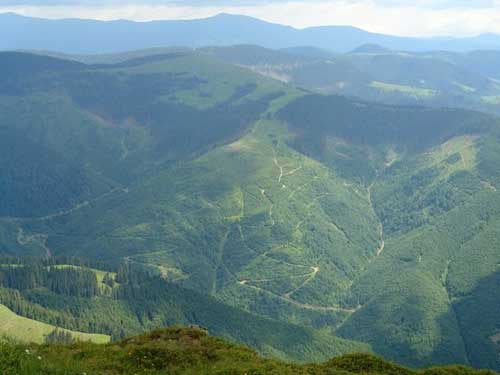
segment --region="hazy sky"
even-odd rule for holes
[[[0,0],[0,12],[13,11],[21,14],[51,18],[60,18],[71,17],[107,20],[114,19],[128,19],[141,21],[159,19],[185,19],[206,17],[222,12],[241,14],[257,17],[265,20],[293,26],[299,28],[322,25],[352,25],[371,31],[402,35],[417,35],[421,36],[440,35],[473,35],[487,32],[500,33],[500,0],[321,0],[299,1],[279,0],[214,0],[188,0],[184,1],[162,0]]]

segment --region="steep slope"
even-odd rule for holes
[[[179,167],[166,170],[142,182],[127,193],[118,192],[92,205],[83,207],[69,214],[47,219],[19,223],[27,233],[44,233],[48,235],[47,243],[54,254],[67,254],[143,264],[152,269],[165,269],[171,278],[192,288],[216,295],[228,302],[261,314],[284,319],[289,311],[294,311],[296,323],[310,322],[317,314],[334,323],[352,311],[342,306],[350,279],[374,255],[379,244],[378,222],[370,208],[365,192],[331,173],[326,167],[290,149],[284,142],[288,135],[276,122],[261,121],[251,133],[237,142],[218,148],[195,160]],[[89,222],[88,217],[99,217],[99,221]]]
[[[5,93],[2,126],[13,133],[7,144],[22,146],[15,148],[20,155],[6,146],[2,179],[13,194],[2,201],[5,207],[2,219],[2,252],[6,254],[75,255],[109,260],[117,264],[123,261],[165,275],[173,281],[180,281],[194,289],[214,294],[222,289],[228,281],[218,250],[221,239],[217,237],[227,230],[239,230],[235,220],[225,216],[240,210],[238,201],[234,202],[236,172],[239,167],[226,158],[234,153],[231,145],[221,154],[216,143],[227,143],[241,135],[257,116],[263,116],[268,104],[284,96],[283,86],[242,69],[218,62],[202,54],[190,52],[140,58],[111,65],[85,65],[69,63],[71,71],[53,69],[61,60],[23,54],[4,53],[5,59],[30,72],[29,79],[20,78],[12,82],[19,91]],[[89,306],[69,297],[62,300],[74,309],[62,312],[62,316],[85,321],[91,317],[90,326],[104,328],[95,321],[95,316],[107,316],[106,322],[117,321],[110,313],[126,321],[133,332],[167,323],[194,322],[211,327],[220,333],[252,345],[265,353],[286,358],[300,359],[325,358],[332,354],[366,346],[355,344],[318,332],[305,330],[302,338],[289,338],[288,333],[305,329],[291,325],[276,336],[282,343],[276,346],[262,334],[245,337],[241,324],[258,318],[239,310],[204,300],[202,296],[167,288],[168,293],[150,300],[164,299],[163,311],[172,311],[174,317],[167,318],[151,306],[149,323],[136,322],[134,308],[117,303],[102,311],[104,300]],[[85,190],[86,195],[74,194],[66,201],[60,199],[64,190],[71,186],[65,178],[79,188],[92,179],[84,174],[81,180],[74,179],[63,169],[59,177],[52,169],[55,163],[49,160],[40,167],[40,155],[26,156],[22,149],[31,150],[31,144],[46,148],[38,154],[53,152],[73,171],[72,162],[106,184],[99,191]],[[51,310],[60,306],[60,298],[34,291],[30,294],[35,302]],[[263,178],[275,181],[272,148],[265,145],[269,159],[264,164]],[[8,172],[23,165],[21,160],[26,161],[28,172],[25,181]],[[280,323],[263,320],[252,325],[266,327],[266,332],[275,332]],[[298,265],[303,283],[313,274],[312,266]],[[37,173],[54,179],[46,188],[37,181]],[[260,208],[262,215],[273,215],[266,199]],[[225,162],[229,169],[218,174],[212,168]],[[240,163],[261,164],[250,155]],[[215,148],[205,162],[198,155]],[[291,309],[298,308],[283,297],[277,297]],[[296,90],[286,88],[289,101],[297,94]],[[237,242],[230,247],[246,257]],[[219,213],[212,209],[217,204],[226,205]],[[289,341],[297,342],[297,349],[290,350]],[[39,208],[28,199],[47,204]],[[224,322],[212,321],[218,313]],[[39,61],[50,62],[45,68],[40,67]],[[217,314],[205,310],[212,305]],[[206,188],[207,197],[198,194]],[[79,244],[68,252],[74,241]],[[312,346],[306,344],[310,334]],[[216,186],[226,179],[227,185]],[[191,302],[202,299],[201,305]],[[203,228],[212,219],[211,226]]]
[[[116,65],[90,66],[47,57],[18,53],[1,53],[0,60],[4,69],[0,78],[1,140],[5,155],[1,160],[2,166],[0,216],[41,216],[73,207],[84,202],[90,202],[108,192],[117,191],[162,164],[170,164],[236,137],[265,110],[272,97],[281,95],[279,86],[238,68],[221,64],[195,53],[171,53]],[[227,81],[217,80],[218,75],[224,75]]]
[[[496,268],[485,265],[498,263],[497,256],[489,247],[498,247],[498,238],[491,233],[498,220],[498,198],[495,186],[482,179],[478,153],[481,145],[475,137],[457,137],[427,155],[412,161],[413,171],[398,163],[389,169],[374,190],[375,207],[383,223],[386,237],[385,256],[353,286],[359,297],[368,302],[339,331],[343,335],[369,342],[382,332],[386,332],[389,315],[391,321],[393,337],[375,351],[385,353],[392,351],[390,341],[407,343],[408,353],[415,351],[428,351],[429,363],[436,357],[443,358],[456,345],[452,351],[462,357],[461,362],[476,365],[481,362],[498,369],[498,350],[494,341],[489,338],[495,335],[496,330],[488,320],[489,334],[478,339],[479,325],[462,322],[477,309],[496,309],[495,305],[483,294],[483,300],[475,306],[463,303],[462,298],[467,300],[470,286],[482,282],[486,275],[495,276]],[[483,265],[478,268],[471,266],[472,248]],[[423,337],[416,339],[408,335],[408,329],[423,333]],[[443,337],[448,337],[448,343],[443,345]],[[399,357],[405,352],[400,348]],[[449,358],[450,363],[458,358]],[[372,324],[374,320],[381,324]]]
[[[381,123],[362,106],[355,111],[335,104],[346,100],[339,98],[303,98],[282,113],[301,136],[294,144],[337,169],[343,170],[349,155],[339,155],[339,142],[329,141],[329,137],[340,137],[342,150],[346,148],[346,141],[369,148],[368,154],[379,154],[379,162],[373,166],[370,195],[384,237],[384,246],[378,257],[354,280],[351,291],[354,304],[362,305],[335,331],[340,335],[372,344],[375,351],[412,365],[428,365],[438,360],[444,363],[458,362],[499,368],[497,330],[491,313],[486,313],[487,319],[473,323],[471,319],[478,311],[496,311],[493,286],[496,279],[498,259],[497,252],[499,237],[495,235],[499,215],[498,176],[491,168],[498,155],[498,127],[485,127],[479,116],[472,121],[461,111],[447,111],[455,120],[447,121],[435,111],[427,110],[426,120],[413,126],[408,111],[403,122],[397,112],[404,109],[388,108],[391,116]],[[364,117],[364,127],[351,128],[356,116]],[[303,132],[305,124],[314,124],[308,133]],[[306,137],[314,133],[318,142],[312,142]],[[474,285],[482,285],[478,291],[472,290]]]
[[[378,202],[378,187],[386,178],[378,168],[395,161],[389,158],[404,155],[404,169],[431,147],[437,147],[450,138],[472,134],[471,138],[464,138],[465,145],[490,130],[491,120],[486,116],[468,112],[383,107],[336,98],[308,96],[292,103],[279,115],[290,124],[290,132],[277,121],[260,121],[251,133],[236,142],[216,149],[180,167],[165,170],[146,180],[127,193],[119,192],[95,204],[53,219],[21,223],[27,234],[47,233],[49,246],[55,254],[71,254],[117,261],[121,259],[160,272],[188,287],[212,294],[227,303],[276,319],[337,331],[341,335],[368,342],[384,355],[418,366],[439,362],[446,363],[467,362],[456,320],[451,316],[440,319],[450,306],[445,294],[432,292],[435,284],[422,285],[426,278],[414,278],[410,272],[405,278],[383,279],[376,265],[394,248],[391,239],[401,217],[412,225],[424,223],[405,208],[416,206],[405,203],[393,207],[397,194],[389,193],[393,199],[380,198],[392,211],[384,213]],[[384,313],[385,322],[370,336],[360,320],[371,306],[392,306],[398,311],[402,310],[420,324],[429,325],[427,329],[421,329],[408,318],[408,328],[417,339],[417,343],[402,350],[409,335],[389,336],[393,343],[389,348],[381,346],[380,335],[401,316],[391,311]],[[433,189],[423,198],[437,221],[445,207],[461,204],[468,192],[448,196],[443,187],[430,185]],[[390,288],[391,280],[397,284],[408,283],[410,298],[421,298],[425,307],[430,303],[437,305],[435,313],[415,314],[412,303],[397,302],[401,294]],[[453,169],[443,176],[452,180],[460,190],[465,182],[452,175]],[[436,173],[422,173],[423,182],[430,184]],[[424,352],[418,340],[434,340]],[[380,294],[375,299],[369,286],[379,285]],[[437,325],[451,325],[451,330],[440,332]],[[397,276],[401,267],[391,268],[390,274]],[[374,272],[378,279],[363,283]],[[331,118],[339,118],[334,127],[328,125]],[[307,131],[295,125],[311,124]],[[95,224],[88,221],[89,216],[99,218]],[[316,157],[324,166],[303,155]],[[429,199],[445,199],[445,203],[435,202]],[[461,159],[452,164],[463,165]],[[465,155],[463,163],[470,163]]]
[[[44,160],[45,148],[32,155],[12,152],[2,154],[2,179],[10,178],[21,186],[7,182],[18,202],[3,200],[0,239],[2,253],[76,256],[105,261],[115,267],[123,263],[161,276],[168,280],[164,293],[149,288],[130,291],[139,304],[110,303],[106,317],[115,313],[136,331],[165,324],[196,322],[218,327],[220,333],[277,356],[305,360],[323,358],[334,350],[358,348],[359,342],[367,343],[378,353],[416,367],[439,363],[460,363],[499,368],[495,290],[496,280],[499,171],[498,120],[480,113],[463,110],[381,105],[341,97],[311,94],[216,59],[206,51],[173,51],[105,65],[71,65],[71,69],[54,70],[50,66],[12,81],[1,98],[4,119],[0,125],[12,133],[12,142],[51,149],[58,158]],[[42,186],[36,173],[24,173],[22,180],[13,173],[22,160],[34,171],[42,161],[48,176],[67,176],[67,171],[85,170],[74,186],[60,178]],[[59,298],[33,290],[30,301],[58,310]],[[52,204],[42,207],[22,204],[31,196]],[[474,324],[474,305],[484,311],[481,324]],[[249,320],[244,337],[237,337],[240,321]],[[82,306],[77,300],[66,299],[68,305]],[[86,311],[96,321],[93,306]],[[19,54],[18,59],[30,59],[31,55]],[[40,185],[50,192],[35,191]],[[80,309],[68,312],[78,317]],[[290,59],[279,52],[277,58]]]

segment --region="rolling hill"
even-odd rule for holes
[[[451,107],[466,108],[498,114],[500,110],[499,103],[500,88],[499,84],[498,53],[494,51],[475,51],[467,53],[439,52],[411,52],[392,50],[373,44],[366,44],[345,54],[329,55],[322,54],[314,49],[299,49],[271,50],[260,47],[244,45],[200,49],[224,61],[246,67],[263,75],[321,93],[353,96],[365,100],[398,105],[421,105],[437,107]]]
[[[414,368],[456,363],[499,370],[498,250],[500,131],[498,118],[468,110],[385,105],[334,95],[321,95],[269,78],[216,56],[213,50],[174,50],[136,56],[129,60],[85,63],[26,53],[0,53],[0,64],[6,73],[0,76],[0,130],[6,137],[0,152],[0,252],[17,256],[78,257],[116,267],[125,266],[167,279],[159,292],[154,283],[117,289],[129,294],[95,301],[68,299],[50,289],[29,288],[22,293],[26,303],[46,309],[40,318],[50,322],[52,312],[78,305],[66,315],[86,318],[88,331],[112,329],[94,324],[114,314],[134,333],[171,323],[194,323],[217,328],[216,333],[254,347],[268,355],[304,361],[324,359],[334,353],[369,350]],[[277,65],[310,58],[279,52],[271,54]],[[224,50],[226,60],[235,56],[234,49]]]

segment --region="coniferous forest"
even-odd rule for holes
[[[209,19],[177,23],[112,21],[44,20],[0,13],[0,31],[9,29],[13,46],[0,51],[0,373],[13,374],[200,374],[489,374],[500,370],[500,101],[500,43],[496,38],[398,38],[343,28],[297,29],[227,14]],[[80,27],[103,34],[92,49],[82,39],[77,52],[51,43],[82,33]],[[129,47],[142,40],[159,41],[155,46]],[[38,37],[27,43],[25,36],[38,30]],[[347,49],[346,34],[357,43]],[[167,36],[184,43],[167,44]],[[60,37],[45,38],[50,29]]]

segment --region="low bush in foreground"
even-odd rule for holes
[[[231,344],[223,340],[211,337],[203,329],[169,328],[134,337],[115,343],[103,345],[81,342],[64,345],[53,344],[37,345],[22,345],[6,341],[0,344],[0,373],[4,375],[47,374],[184,374],[244,374],[248,375],[269,374],[347,375],[351,374],[380,375],[494,375],[492,371],[478,371],[459,366],[416,371],[404,368],[370,355],[348,355],[333,359],[323,364],[311,364],[305,365],[291,364],[261,357],[254,351],[247,348]]]

